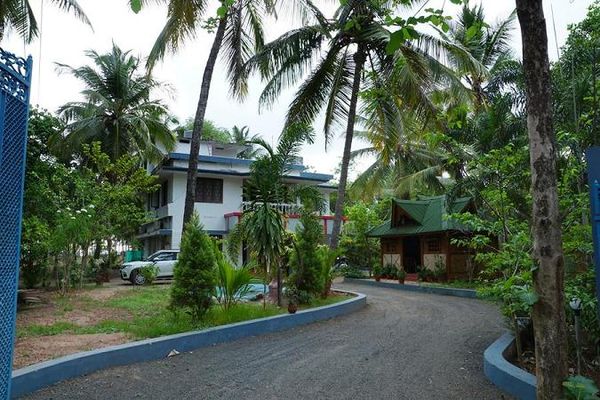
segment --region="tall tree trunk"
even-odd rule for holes
[[[564,304],[564,267],[557,185],[556,154],[556,142],[552,118],[552,97],[547,45],[546,25],[543,12],[542,0],[516,0],[518,17],[521,27],[523,50],[523,59],[527,98],[527,105],[533,204],[532,229],[534,244],[533,255],[536,268],[533,274],[534,286],[538,299],[533,308],[533,320],[535,335],[536,372],[537,378],[537,399],[550,400],[562,398],[562,382],[567,376],[567,339]]]
[[[362,77],[363,68],[366,58],[366,51],[363,45],[359,45],[357,51],[354,55],[355,66],[354,71],[352,92],[348,115],[347,128],[339,182],[338,187],[338,191],[335,208],[335,213],[330,248],[335,250],[338,246],[340,233],[342,224],[349,165],[354,131],[358,98]]]
[[[194,124],[191,142],[189,161],[187,175],[187,183],[184,209],[183,226],[185,230],[185,225],[190,220],[194,210],[198,161],[201,137],[211,84],[212,77],[214,69],[223,39],[227,22],[227,15],[220,19],[219,23],[209,56],[205,67],[201,87],[201,91],[194,120]]]
[[[83,287],[83,283],[88,262],[89,256],[89,248],[90,244],[86,243],[82,248],[82,253],[81,266],[79,282],[79,288],[82,289]]]

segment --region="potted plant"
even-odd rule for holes
[[[418,270],[418,277],[420,281],[425,282],[430,282],[431,280],[431,271],[425,267],[420,267]]]
[[[387,271],[385,275],[386,275],[387,279],[393,280],[397,279],[397,273],[398,271],[396,267],[392,265],[389,265],[386,267]]]
[[[399,269],[397,272],[397,277],[399,284],[403,284],[405,283],[406,273],[404,269]]]
[[[382,268],[380,264],[376,264],[372,269],[372,272],[375,279],[378,283],[381,279],[382,271]]]
[[[299,293],[298,289],[294,286],[289,286],[286,292],[286,296],[288,300],[288,306],[287,306],[289,314],[294,314],[296,313],[298,309],[299,297]]]

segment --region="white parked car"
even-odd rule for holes
[[[157,278],[171,278],[173,275],[173,270],[179,254],[179,250],[162,250],[153,254],[143,261],[136,261],[124,263],[120,270],[121,278],[129,281],[136,285],[142,285],[145,283],[145,279],[143,275],[139,273],[139,269],[148,265],[152,265],[158,268]]]

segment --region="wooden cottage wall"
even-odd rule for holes
[[[430,270],[433,270],[439,267],[446,269],[448,246],[448,236],[441,234],[434,235],[426,235],[422,237],[421,244],[422,266]]]
[[[398,268],[402,268],[402,250],[403,252],[402,239],[400,238],[381,238],[381,265],[384,266],[391,264]]]
[[[475,270],[475,266],[473,258],[474,256],[472,252],[467,248],[454,245],[450,242],[449,249],[448,277],[451,279],[466,279],[472,276]],[[461,235],[453,234],[451,238],[461,238]]]

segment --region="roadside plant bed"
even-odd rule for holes
[[[136,340],[153,338],[196,330],[287,313],[287,309],[267,303],[264,309],[262,302],[240,303],[226,311],[218,304],[213,305],[200,323],[193,323],[190,315],[184,312],[175,313],[169,309],[170,293],[170,285],[156,285],[145,287],[118,286],[74,292],[67,297],[61,297],[56,293],[46,293],[42,296],[42,303],[19,311],[17,321],[17,338],[13,366],[18,368],[70,354],[125,343]],[[351,296],[333,291],[327,299],[315,299],[311,304],[299,307],[303,309],[323,306],[346,300]]]
[[[509,351],[505,355],[506,359],[515,366],[533,375],[536,373],[535,344],[531,324],[521,331],[521,340],[522,352],[519,358],[517,355],[516,340],[512,345]],[[596,349],[593,343],[586,341],[582,347],[582,359],[580,375],[589,378],[594,381],[597,386],[600,386],[600,358]],[[570,342],[569,367],[569,374],[574,376],[577,372],[577,361],[575,353],[575,344]],[[570,332],[569,338],[572,339],[574,333]]]
[[[404,281],[403,284],[407,285],[424,287],[441,288],[464,289],[468,289],[475,290],[479,288],[482,284],[474,281],[470,282],[466,281],[456,281],[434,282],[412,281]],[[385,276],[387,277],[381,277],[379,281],[384,282],[392,283],[393,282],[398,284],[398,278],[392,278]],[[359,279],[371,281],[378,281],[374,278],[363,277],[365,278],[357,278]],[[352,279],[358,279],[356,278],[349,278]]]

